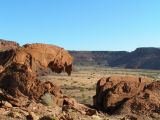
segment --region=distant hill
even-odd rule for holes
[[[122,51],[117,51],[119,52],[113,51],[114,52],[108,51],[69,51],[70,54],[74,57],[74,61],[75,65],[84,65],[82,66],[89,65],[96,65],[105,66],[109,66],[111,65],[113,61],[115,61],[128,54],[128,52]]]
[[[160,48],[156,48],[148,47],[149,48],[145,47],[147,48],[138,48],[134,51],[130,52],[122,51],[85,51],[69,51],[70,53],[74,58],[74,64],[77,65],[84,65],[82,66],[91,65],[96,65],[114,67],[130,68],[139,69],[160,69]]]
[[[135,51],[131,52],[120,58],[110,64],[110,66],[114,67],[118,67],[133,68],[148,69],[160,69],[160,48],[137,48]]]

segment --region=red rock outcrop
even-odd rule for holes
[[[55,98],[53,102],[58,105],[63,105],[63,96],[60,88],[50,82],[43,82],[37,79],[36,80],[36,75],[27,68],[27,66],[20,64],[18,64],[14,63],[16,64],[12,64],[8,67],[1,73],[0,74],[0,87],[3,92],[0,94],[1,98],[8,101],[14,105],[19,106],[25,105],[27,102],[27,100],[32,100],[39,101],[42,95],[43,95],[46,93],[50,93],[55,96],[53,97]]]
[[[74,99],[63,95],[61,90],[60,87],[59,87],[52,83],[48,81],[44,82],[41,81],[36,78],[36,74],[29,69],[26,65],[16,63],[12,63],[11,65],[6,68],[5,69],[4,71],[0,73],[0,100],[4,101],[8,101],[10,103],[14,106],[27,106],[30,100],[31,101],[40,102],[43,96],[47,93],[51,94],[52,96],[52,98],[50,99],[54,105],[57,105],[62,107],[63,111],[67,111],[69,109],[73,109],[82,114],[86,115],[90,115],[96,114],[96,110],[90,108],[84,105],[80,104]]]
[[[140,116],[143,115],[150,116],[157,119],[160,119],[160,81],[156,81],[150,84],[145,86],[143,91],[142,91],[138,94],[132,98],[127,101],[126,102],[123,106],[118,112],[120,114],[126,113],[127,110],[129,112],[127,113],[132,113],[136,114]]]
[[[0,65],[6,67],[13,63],[17,63],[25,65],[33,71],[35,71],[36,72],[45,68],[50,68],[53,72],[60,73],[63,71],[67,72],[69,76],[71,74],[72,68],[72,63],[73,59],[67,51],[66,51],[62,48],[56,46],[44,44],[28,44],[21,47],[19,47],[19,48],[15,50],[11,50],[3,52],[1,52],[0,57]]]
[[[133,113],[137,115],[150,115],[155,113],[159,115],[160,118],[160,92],[159,94],[160,88],[160,83],[159,81],[155,82],[148,78],[137,77],[131,76],[111,76],[113,77],[104,78],[100,79],[97,84],[96,94],[94,97],[94,105],[96,108],[106,112],[110,114],[126,114]]]
[[[11,49],[15,49],[19,47],[19,44],[15,42],[11,41],[8,41],[0,39],[0,51],[10,50]]]

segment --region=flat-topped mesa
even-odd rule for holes
[[[3,53],[1,53],[1,58],[3,57],[0,64],[5,67],[6,67],[13,63],[17,63],[26,65],[27,67],[36,72],[45,68],[50,68],[53,72],[60,73],[63,71],[67,72],[68,75],[70,75],[72,70],[72,63],[73,59],[69,53],[67,51],[60,47],[52,45],[44,44],[27,44],[23,46],[18,48],[19,49],[7,51]]]
[[[13,41],[11,41],[0,39],[0,51],[10,50],[11,49],[15,49],[19,47],[19,44]]]

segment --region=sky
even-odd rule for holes
[[[0,39],[14,40],[22,45],[28,43],[41,43],[52,44],[57,45],[63,47],[68,50],[102,50],[117,51],[119,50],[132,51],[138,47],[160,47],[160,0],[0,0]]]

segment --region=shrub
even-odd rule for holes
[[[53,95],[49,93],[45,93],[41,98],[41,103],[47,106],[49,106],[53,105]]]

